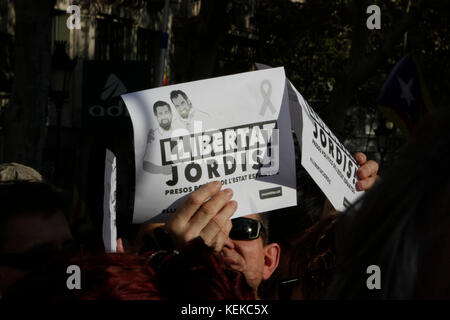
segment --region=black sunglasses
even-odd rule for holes
[[[232,224],[232,228],[230,232],[229,237],[234,240],[253,240],[258,238],[265,230],[263,225],[260,221],[252,219],[246,218],[237,218],[231,220]]]

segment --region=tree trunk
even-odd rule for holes
[[[226,10],[227,8],[228,0],[202,0],[199,16],[190,19],[183,24],[178,30],[176,36],[176,44],[175,63],[175,67],[177,71],[176,81],[179,82],[196,80],[208,78],[213,76],[216,63],[218,49],[222,42],[229,28],[229,24]]]
[[[13,86],[11,103],[5,113],[5,160],[17,162],[30,166],[40,171],[42,167],[42,156],[46,138],[46,122],[51,61],[50,44],[50,39],[52,10],[55,4],[55,0],[14,0],[16,18],[14,55],[15,63],[15,75]]]

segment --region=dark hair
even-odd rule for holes
[[[322,299],[326,293],[335,271],[336,263],[334,230],[335,224],[340,215],[339,213],[329,214],[325,216],[311,225],[308,223],[308,219],[302,223],[302,219],[292,221],[293,217],[288,215],[293,214],[299,211],[299,207],[292,207],[290,211],[287,211],[280,215],[278,222],[280,222],[284,215],[285,226],[278,225],[279,240],[277,241],[280,245],[282,252],[278,267],[270,279],[264,283],[263,296],[268,299],[291,299],[292,289],[299,288],[303,299]],[[295,234],[291,229],[291,223],[299,228]],[[282,235],[282,229],[286,230],[286,235]]]
[[[255,298],[252,290],[247,283],[243,274],[229,268],[225,264],[221,255],[213,252],[212,249],[206,246],[201,239],[198,238],[183,248],[180,254],[169,260],[163,267],[159,275],[161,285],[161,289],[167,298],[179,300],[193,299],[232,300],[246,300]]]
[[[199,240],[195,240],[190,243],[178,254],[169,259],[159,267],[157,273],[150,265],[152,254],[137,255],[129,253],[121,254],[78,254],[68,258],[62,259],[52,267],[30,274],[17,283],[4,294],[5,299],[22,299],[27,298],[54,299],[91,299],[147,300],[154,299],[225,299],[229,300],[254,299],[253,293],[242,274],[226,267],[221,256],[216,254]],[[66,270],[69,265],[76,265],[80,267],[81,273],[81,290],[68,290],[66,283],[68,277]]]
[[[450,147],[450,131],[448,127],[450,112],[437,113],[411,144],[403,151],[397,161],[384,175],[382,181],[367,193],[362,201],[344,215],[338,225],[339,234],[338,243],[338,268],[329,293],[329,299],[344,298],[407,299],[419,297],[450,297],[450,282],[447,275],[447,271],[438,273],[440,267],[448,271],[449,265],[450,203],[450,172],[447,159],[442,159],[445,153]],[[381,271],[381,290],[368,290],[366,282],[370,275],[366,269],[371,265],[377,265]]]
[[[171,114],[172,112],[169,104],[163,101],[157,101],[155,104],[154,102],[153,109],[155,116],[157,115],[157,108],[160,107],[167,106]]]
[[[341,213],[335,213],[327,215],[302,233],[300,237],[292,244],[289,251],[285,253],[288,273],[293,278],[297,278],[302,297],[308,300],[315,299],[321,299],[325,296],[334,274],[336,266],[336,261],[334,229],[336,223]]]
[[[12,217],[25,213],[38,214],[43,214],[47,216],[51,216],[58,212],[65,213],[67,209],[67,205],[64,201],[60,192],[58,191],[52,186],[46,183],[38,182],[12,182],[10,183],[0,183],[0,251],[1,251],[7,236],[8,236],[6,226]]]
[[[260,218],[260,222],[262,223],[263,229],[264,227],[262,234],[261,232],[261,237],[263,241],[263,244],[266,245],[269,243],[270,235],[270,223],[269,212],[264,212],[259,214]]]
[[[180,90],[175,90],[170,93],[170,97],[171,101],[180,95],[187,101],[188,99],[187,95],[182,91]]]
[[[58,300],[70,300],[74,299],[91,300],[103,299],[140,300],[161,299],[161,294],[156,285],[156,274],[143,257],[132,254],[81,253],[70,256],[60,256],[52,265],[48,265],[45,269],[36,270],[27,275],[17,282],[4,293],[4,298],[12,300],[29,298],[45,300],[53,299]],[[69,265],[75,265],[79,267],[81,272],[81,290],[68,290],[66,283],[69,276],[66,272]]]

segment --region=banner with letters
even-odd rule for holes
[[[295,132],[301,151],[301,164],[324,193],[336,210],[343,212],[365,192],[355,190],[357,175],[356,174],[359,167],[354,158],[327,126],[288,79],[286,79],[286,86],[287,88],[292,130]],[[256,68],[260,70],[268,70],[272,67],[260,63],[256,63]]]
[[[218,180],[222,182],[224,188],[231,188],[234,193],[233,199],[237,201],[239,207],[233,217],[269,211],[297,204],[296,193],[295,160],[288,92],[284,68],[281,67],[156,88],[122,95],[133,124],[136,170],[136,184],[133,223],[141,223],[147,221],[163,221],[178,208],[187,195],[205,183]]]
[[[324,193],[337,211],[344,211],[364,192],[356,191],[357,171],[359,167],[356,161],[341,142],[337,138],[296,89],[289,83],[289,91],[293,91],[293,96],[297,98],[297,103],[291,103],[289,107],[294,108],[299,105],[301,108],[302,124],[301,131],[301,149],[302,153],[301,160],[302,165]],[[296,132],[297,137],[300,135]]]

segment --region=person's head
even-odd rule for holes
[[[157,300],[164,299],[184,300],[188,299],[195,300],[238,300],[254,298],[252,291],[241,274],[229,268],[224,264],[223,259],[200,241],[194,240],[181,250],[179,254],[155,260],[154,252],[150,252],[140,255],[129,253],[116,254],[96,253],[69,255],[58,261],[45,270],[32,273],[20,281],[7,292],[5,299],[23,299],[32,298],[62,300]],[[68,265],[78,265],[81,271],[80,290],[69,290],[66,285],[67,277],[66,269]]]
[[[170,130],[172,121],[172,112],[170,107],[169,104],[163,101],[157,101],[153,106],[153,110],[159,124],[162,129],[166,130]]]
[[[332,299],[365,299],[370,298],[381,299],[450,298],[450,280],[448,276],[450,265],[450,173],[445,155],[450,146],[450,131],[448,127],[450,113],[435,113],[434,119],[416,135],[416,139],[401,152],[394,164],[386,170],[380,183],[367,192],[361,203],[344,215],[338,225],[339,237],[337,242],[338,256],[338,268],[328,296]],[[378,277],[380,289],[368,290],[368,283],[372,285],[377,283]],[[368,268],[373,265],[378,266],[378,270]]]
[[[243,273],[247,282],[257,295],[258,289],[262,281],[269,279],[272,274],[278,265],[280,254],[280,246],[276,243],[269,243],[268,224],[268,218],[266,213],[261,214],[253,214],[240,218],[232,219],[233,226],[230,232],[230,241],[226,242],[224,247],[221,252],[226,263],[232,268]]]
[[[180,90],[171,91],[170,98],[181,118],[186,119],[189,117],[189,114],[192,107],[192,103],[184,92]]]
[[[12,163],[4,163],[0,164],[0,182],[4,183],[23,182],[42,182],[43,178],[41,174],[32,168],[18,163],[10,162]]]
[[[179,254],[169,260],[162,266],[158,275],[161,285],[161,289],[165,297],[169,299],[184,300],[188,299],[213,300],[246,300],[255,298],[254,291],[248,284],[244,275],[227,265],[223,257],[205,245],[201,239],[197,238],[181,249]]]
[[[0,184],[0,201],[1,205],[0,218],[0,291],[4,290],[33,269],[42,267],[41,263],[45,263],[58,252],[72,244],[72,236],[64,214],[65,207],[59,193],[48,184],[37,182],[17,182]]]
[[[70,254],[60,254],[58,259],[53,260],[45,269],[35,270],[26,275],[7,290],[4,295],[4,300],[26,300],[30,298],[42,300],[112,300],[156,300],[161,299],[161,294],[157,284],[156,273],[144,258],[131,253],[120,253],[88,252],[79,252]],[[67,286],[68,277],[71,275],[67,273],[68,266],[77,266],[81,272],[79,280],[80,288],[75,290],[70,290]]]

